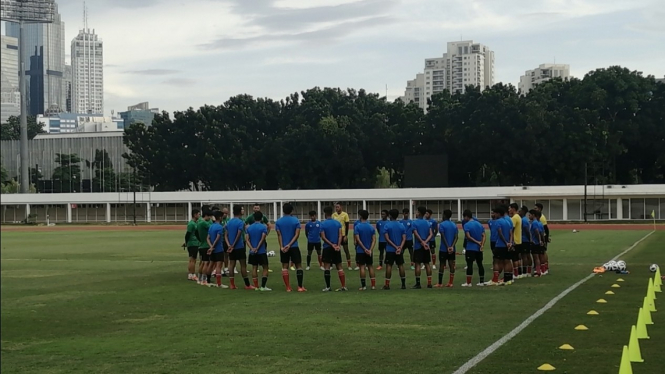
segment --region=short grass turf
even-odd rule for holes
[[[276,258],[271,261],[273,269],[269,283],[273,293],[205,288],[186,280],[186,252],[180,248],[182,231],[80,231],[38,232],[2,231],[2,357],[1,370],[13,373],[195,373],[206,372],[237,373],[404,373],[450,373],[524,320],[558,294],[587,275],[594,266],[602,264],[648,233],[644,231],[609,231],[555,232],[550,251],[552,275],[539,279],[520,280],[514,286],[463,289],[464,271],[460,260],[454,289],[370,291],[358,292],[358,272],[346,272],[350,292],[323,294],[323,275],[317,266],[304,274],[308,293],[285,294]],[[620,355],[646,290],[649,263],[665,261],[662,245],[665,233],[654,234],[625,257],[632,271],[612,297],[603,295],[618,276],[594,277],[470,372],[477,373],[531,373],[545,361],[555,366],[559,372],[616,373]],[[665,318],[657,312],[650,330],[651,339],[641,344],[646,363],[633,365],[635,373],[657,373],[665,364],[657,352],[665,338]],[[559,351],[555,348],[567,342],[575,347],[575,351]],[[578,333],[573,326],[584,322],[591,330]],[[601,313],[593,318],[585,314],[591,308]],[[408,285],[413,285],[413,271],[407,271]],[[489,255],[485,255],[486,270],[490,277]],[[399,286],[399,277],[393,273],[393,286]],[[271,235],[268,245],[275,249],[275,238]],[[377,276],[377,285],[383,285],[383,273]],[[609,304],[594,303],[603,296]],[[333,271],[333,287],[340,285]],[[295,285],[295,273],[291,271],[291,283]]]

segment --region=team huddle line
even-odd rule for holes
[[[400,213],[397,209],[381,210],[381,218],[374,226],[370,224],[368,210],[360,210],[353,228],[353,241],[356,253],[354,268],[349,249],[350,218],[338,202],[334,207],[324,207],[325,220],[317,221],[317,212],[309,211],[310,219],[305,225],[307,244],[306,270],[310,270],[313,252],[316,252],[320,269],[324,272],[325,292],[331,291],[331,268],[337,270],[340,286],[336,291],[347,291],[342,255],[344,250],[348,270],[360,270],[361,291],[367,290],[367,273],[370,279],[369,289],[376,289],[376,270],[382,270],[385,264],[384,290],[390,290],[393,267],[397,267],[402,289],[406,289],[405,251],[410,254],[411,268],[415,274],[415,283],[411,288],[420,290],[422,269],[427,273],[427,288],[453,287],[457,255],[464,255],[466,263],[466,281],[461,287],[471,287],[475,262],[478,269],[479,281],[476,286],[509,285],[516,279],[533,276],[538,277],[549,273],[547,249],[550,237],[546,219],[542,212],[542,205],[537,203],[533,210],[514,204],[494,207],[489,224],[493,263],[493,278],[485,282],[484,247],[487,239],[484,227],[469,209],[464,211],[462,225],[464,236],[461,254],[457,253],[458,225],[451,220],[453,211],[445,209],[441,223],[432,218],[432,211],[423,207],[417,207],[415,220],[409,219],[409,209],[402,209],[403,218],[398,220]],[[188,279],[205,286],[236,289],[237,264],[246,290],[271,291],[267,286],[270,270],[269,260],[276,252],[267,250],[267,238],[273,228],[256,203],[251,214],[244,220],[244,208],[237,205],[233,207],[233,218],[229,218],[228,210],[205,206],[200,210],[194,209],[186,230],[184,247],[189,253]],[[293,206],[287,203],[282,206],[284,215],[273,224],[277,237],[283,281],[287,292],[292,292],[289,269],[296,271],[297,292],[305,292],[302,258],[298,242],[302,227],[299,219],[293,216]],[[438,283],[432,284],[432,270],[436,270],[437,252],[436,236],[440,236]],[[375,270],[373,255],[376,247],[379,252],[379,263]],[[449,270],[449,280],[444,286],[443,279],[446,266]],[[222,277],[228,277],[229,285],[222,284]],[[251,283],[247,265],[251,265]],[[199,256],[200,260],[197,270],[196,261]],[[259,267],[262,272],[259,284]]]

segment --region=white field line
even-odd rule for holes
[[[568,294],[592,278],[596,274],[592,273],[571,286],[552,299],[544,306],[529,317],[507,334],[469,360],[454,372],[453,374],[465,374],[483,360],[521,332],[539,317],[554,306],[554,305]],[[655,232],[656,231],[652,231],[634,243],[624,251],[615,256],[612,260],[615,260],[629,252]]]

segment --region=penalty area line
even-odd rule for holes
[[[539,317],[554,306],[554,305],[568,294],[592,278],[596,274],[592,273],[563,291],[551,300],[544,306],[529,317],[507,334],[469,360],[452,374],[464,374],[474,367],[513,338],[521,332]],[[615,260],[629,252],[639,245],[643,241],[653,234],[656,231],[651,231],[615,257],[611,260]]]

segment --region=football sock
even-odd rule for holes
[[[330,278],[331,280],[330,270],[325,270],[324,273],[324,277],[326,285],[326,288],[330,288]]]
[[[527,266],[527,274],[532,274],[532,266]]]
[[[343,270],[339,270],[338,273],[339,278],[341,283],[341,287],[343,288],[346,287],[345,282],[345,274]],[[350,261],[349,262],[350,264]]]
[[[288,269],[283,269],[282,272],[283,281],[287,289],[290,288],[290,284],[289,277]]]
[[[432,276],[427,276],[427,282],[428,286],[431,286],[432,284]]]
[[[250,286],[250,281],[248,277],[243,277],[244,282],[246,287]]]
[[[438,274],[438,284],[442,284],[443,276],[444,274],[441,270]]]
[[[221,278],[222,280],[221,274],[216,274],[216,282],[218,286],[221,286]]]
[[[376,282],[375,278],[370,278],[371,286],[374,287],[376,286]]]
[[[261,287],[264,288],[265,288],[268,280],[268,277],[262,277],[261,283]]]
[[[362,278],[361,279],[361,287],[365,288],[366,286],[366,279]]]
[[[350,269],[351,266],[351,260],[349,259],[347,259],[347,264]]]
[[[258,288],[259,287],[258,278],[252,278],[254,287]]]
[[[297,275],[298,287],[303,287],[303,279],[304,273],[302,269],[298,269],[296,273]]]
[[[420,277],[416,277],[416,285],[419,286],[421,282]]]
[[[311,263],[311,258],[312,256],[310,252],[307,256],[307,267],[310,267]]]
[[[235,282],[235,278],[233,277],[234,278],[230,278],[230,284],[232,288],[235,288],[236,287]]]
[[[406,285],[406,277],[401,277],[402,288],[403,287],[407,286]]]
[[[498,282],[499,276],[500,273],[498,271],[494,271],[492,281],[493,282],[495,283]]]
[[[318,262],[320,267],[323,266],[322,259],[321,255],[316,256],[318,257]]]
[[[449,276],[449,283],[452,284],[453,284],[455,273],[451,272]]]
[[[389,286],[388,287],[390,286],[390,281],[392,281],[388,278],[389,279],[385,279],[385,286]]]
[[[432,254],[431,257],[433,266],[434,265],[436,264],[436,254]]]
[[[466,278],[466,282],[467,284],[471,284],[472,280],[472,275],[467,275]],[[482,281],[481,279],[481,283],[483,283]]]

